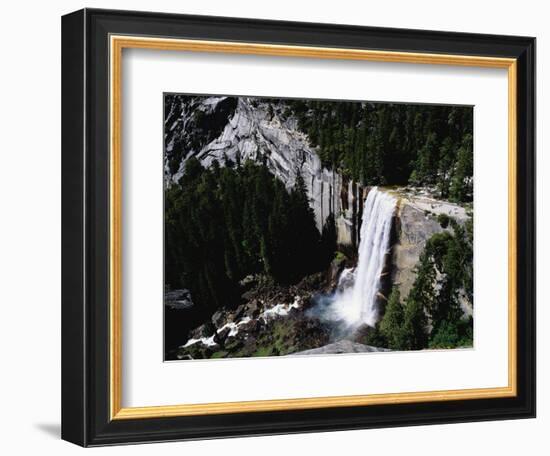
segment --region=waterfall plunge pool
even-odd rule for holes
[[[356,268],[346,268],[340,274],[336,290],[330,294],[318,295],[315,299],[317,304],[308,311],[310,315],[325,321],[334,322],[336,327],[335,332],[339,335],[351,332],[363,325],[374,327],[379,318],[379,294],[381,286],[381,278],[389,252],[392,223],[397,204],[397,199],[389,193],[374,186],[368,193],[364,206],[360,231],[360,244],[358,250],[358,262]]]

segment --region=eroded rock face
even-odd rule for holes
[[[434,234],[444,230],[438,222],[430,217],[425,215],[424,212],[404,202],[400,206],[396,219],[398,236],[396,244],[393,247],[392,270],[392,283],[397,286],[402,296],[407,297],[416,277],[415,268],[424,249],[427,240]]]
[[[165,122],[165,182],[167,186],[179,180],[184,174],[186,160],[195,156],[204,166],[209,167],[216,160],[222,167],[226,160],[242,163],[249,159],[259,163],[265,161],[270,171],[290,189],[294,186],[299,172],[303,177],[315,216],[318,229],[321,230],[326,219],[331,213],[335,214],[339,243],[352,245],[357,239],[357,217],[362,201],[361,197],[362,189],[352,181],[346,181],[337,173],[323,167],[320,159],[305,134],[297,128],[297,119],[287,112],[283,115],[284,106],[274,102],[245,97],[183,97],[176,97],[168,104]],[[209,130],[204,125],[212,125]]]
[[[358,246],[360,238],[360,228],[363,205],[365,199],[368,192],[366,188],[353,181],[349,180],[344,182],[340,189],[340,212],[336,214],[335,220],[337,231],[337,240],[339,244]]]
[[[450,226],[443,227],[438,220],[438,214],[444,214],[451,217],[461,225],[470,218],[463,207],[449,202],[438,200],[423,194],[409,191],[409,189],[398,189],[393,192],[399,197],[398,209],[395,218],[395,241],[393,249],[391,269],[392,283],[397,286],[402,297],[407,297],[416,277],[416,267],[428,239],[437,233],[444,231],[451,231]]]

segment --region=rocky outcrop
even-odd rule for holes
[[[351,180],[345,180],[340,189],[340,212],[336,214],[335,220],[337,229],[338,243],[342,245],[347,245],[358,246],[360,238],[360,229],[363,205],[368,189]]]
[[[359,343],[344,339],[333,343],[328,344],[318,348],[303,351],[292,354],[295,355],[313,355],[336,354],[363,353],[370,352],[387,352],[391,350],[385,348],[375,347]]]
[[[193,307],[193,303],[191,297],[190,291],[186,289],[180,289],[176,290],[165,291],[164,298],[164,302],[167,307],[176,310],[184,310]]]
[[[395,237],[391,262],[391,283],[398,287],[402,297],[407,297],[416,277],[416,267],[427,240],[436,233],[452,229],[446,224],[441,222],[438,217],[442,214],[452,218],[461,224],[470,218],[465,208],[455,204],[433,198],[425,189],[418,189],[404,188],[391,190],[399,199],[397,212],[395,218]]]
[[[250,160],[260,163],[265,162],[270,171],[290,189],[294,186],[298,173],[303,177],[315,216],[318,229],[321,230],[326,219],[332,212],[335,216],[339,243],[356,245],[358,233],[357,223],[362,203],[362,188],[355,183],[344,179],[338,173],[323,167],[320,159],[305,134],[298,129],[296,118],[277,102],[245,97],[207,97],[173,96],[165,121],[165,185],[177,182],[185,173],[185,162],[193,156],[208,168],[215,160],[222,166],[229,160],[235,163]],[[208,130],[204,125],[212,125]]]
[[[249,300],[234,309],[220,309],[212,316],[211,320],[190,331],[187,342],[169,354],[169,359],[197,359],[284,355],[328,344],[330,340],[330,326],[307,311],[315,304],[312,297],[323,287],[324,279],[322,273],[304,278],[298,285],[265,287],[259,284],[257,288],[248,292]]]

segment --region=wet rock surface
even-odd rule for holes
[[[167,354],[167,359],[177,360],[267,356],[376,352],[389,350],[368,345],[370,326],[360,327],[352,334],[335,336],[334,326],[319,315],[316,299],[320,295],[328,296],[352,287],[355,281],[357,261],[355,248],[351,246],[344,248],[340,245],[341,250],[325,272],[306,277],[298,284],[286,286],[275,285],[266,278],[253,275],[245,277],[240,284],[242,288],[241,304],[231,309],[218,309],[208,321],[188,332],[187,342]],[[379,293],[382,302],[388,297],[383,294],[390,289],[384,286],[385,281],[397,287],[402,296],[407,296],[416,278],[416,268],[427,241],[436,233],[453,230],[449,218],[462,225],[471,218],[471,208],[435,199],[430,193],[420,189],[384,189],[397,197],[398,201],[393,219],[394,233],[387,257],[388,263]],[[184,309],[194,305],[188,290],[173,290],[165,293],[165,302],[168,309]],[[466,317],[472,314],[472,306],[464,296],[459,302]],[[355,201],[347,194],[347,205],[342,206],[343,213],[350,210]],[[356,216],[363,209],[355,207],[352,213]],[[349,231],[349,243],[356,236]],[[362,195],[368,192],[367,188],[361,190]],[[348,185],[350,192],[355,191]]]
[[[251,297],[249,301],[232,310],[226,309],[218,310],[212,317],[210,322],[205,323],[191,331],[187,342],[171,354],[170,359],[195,359],[285,355],[329,344],[331,334],[329,326],[306,312],[313,304],[314,295],[327,285],[323,273],[304,278],[299,284],[285,287],[281,286],[270,287],[262,285],[248,292]]]
[[[387,352],[392,350],[384,348],[375,347],[347,340],[341,340],[336,342],[328,344],[324,346],[295,353],[295,355],[313,355],[334,354],[380,352]]]

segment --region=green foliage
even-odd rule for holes
[[[222,358],[226,358],[229,352],[221,350],[219,351],[217,351],[211,354],[210,357],[212,359]]]
[[[460,202],[471,201],[473,196],[472,187],[473,163],[473,110],[469,107],[414,105],[379,103],[339,102],[312,100],[280,100],[291,108],[298,120],[299,128],[307,133],[312,144],[317,147],[320,158],[325,166],[339,170],[342,174],[366,185],[430,185],[438,189],[441,197]]]
[[[348,258],[346,254],[344,252],[340,251],[336,251],[335,255],[333,259],[337,262],[341,262],[347,260]]]
[[[427,136],[425,142],[419,150],[413,171],[414,171],[414,178],[409,179],[413,185],[434,184],[437,177],[439,153],[437,136],[435,132],[430,132]]]
[[[459,300],[462,292],[463,297],[473,303],[473,269],[472,254],[473,234],[471,221],[467,222],[463,228],[452,219],[446,218],[445,222],[451,225],[453,232],[444,232],[433,235],[427,242],[418,264],[415,282],[404,303],[401,302],[399,290],[394,286],[387,303],[384,315],[379,323],[369,334],[367,344],[387,347],[396,350],[415,350],[427,348],[445,348],[468,347],[473,345],[473,318],[464,319]]]
[[[401,349],[406,350],[418,350],[426,347],[428,341],[427,318],[424,306],[422,302],[409,295],[405,309],[402,340],[402,344]]]
[[[329,219],[321,237],[318,231],[303,180],[300,176],[290,193],[269,171],[266,166],[247,162],[243,165],[228,163],[223,168],[215,161],[209,169],[204,169],[195,158],[187,160],[184,175],[178,184],[167,189],[165,195],[166,282],[172,286],[190,289],[194,302],[202,307],[205,316],[222,306],[230,306],[239,301],[239,281],[250,274],[264,273],[277,283],[294,283],[309,274],[326,267],[334,255],[336,249],[334,219]]]
[[[298,128],[307,134],[311,143],[315,147],[324,166],[338,170],[343,175],[366,185],[405,185],[432,186],[439,191],[440,197],[458,202],[473,201],[473,111],[472,107],[317,100],[281,99],[262,99],[250,98],[250,102],[253,107],[265,106],[269,120],[277,115],[284,120],[294,117],[298,120]],[[172,175],[177,171],[182,159],[189,150],[197,150],[220,135],[238,103],[238,97],[228,97],[219,102],[215,110],[207,111],[196,107],[197,98],[179,95],[167,95],[165,101],[165,119],[172,121],[173,113],[178,113],[183,99],[187,102],[191,114],[187,121],[185,135],[166,135],[166,145],[170,144],[170,152],[166,154],[168,167]]]
[[[394,286],[388,300],[383,318],[380,322],[379,328],[380,332],[384,337],[387,342],[387,347],[393,349],[402,349],[405,344],[404,341],[404,323],[405,319],[404,308],[400,300],[400,294],[398,289]]]
[[[365,337],[359,339],[358,342],[375,347],[389,347],[388,342],[386,338],[382,333],[380,329],[380,323],[377,323],[374,328],[370,328],[368,332]]]
[[[399,298],[393,292],[388,303],[386,312],[380,324],[381,330],[390,345],[398,349],[447,348],[471,345],[473,320],[463,320],[463,312],[460,306],[460,293],[464,293],[467,300],[473,303],[473,234],[471,220],[462,227],[452,219],[448,219],[453,231],[434,234],[427,242],[417,267],[417,277],[407,298],[403,316],[397,304]],[[402,330],[397,329],[402,319]]]
[[[377,328],[383,339],[384,346],[394,350],[418,350],[426,347],[428,342],[427,324],[428,322],[424,306],[422,302],[419,298],[419,293],[411,293],[408,298],[405,305],[401,302],[399,290],[394,286],[389,298],[384,315]]]
[[[443,213],[440,213],[437,217],[437,219],[442,228],[447,228],[449,224],[449,220],[450,220],[448,215]]]
[[[206,170],[194,157],[185,162],[185,174],[178,184],[167,189],[165,196],[165,282],[171,286],[190,289],[195,303],[203,309],[205,317],[221,306],[232,305],[240,300],[240,281],[249,274],[261,274],[273,283],[293,284],[306,275],[326,268],[335,256],[337,239],[334,213],[327,218],[320,234],[317,229],[303,179],[299,173],[294,187],[289,192],[267,169],[265,161],[261,164],[233,162],[226,158],[223,166],[215,162]],[[444,198],[459,202],[471,202],[473,198],[473,109],[468,107],[306,100],[274,100],[266,100],[268,117],[297,118],[300,129],[308,135],[324,166],[337,170],[344,176],[367,185],[411,185],[432,186]],[[435,235],[427,242],[417,267],[417,276],[409,295],[402,300],[395,288],[390,295],[383,320],[367,335],[371,345],[386,346],[396,349],[419,349],[428,347],[466,346],[471,338],[472,321],[463,320],[459,299],[473,300],[472,222],[461,226],[443,213],[436,218],[442,227],[453,229]],[[200,150],[201,145],[219,135],[237,104],[236,97],[228,97],[213,114],[197,109],[189,120],[189,136],[173,137],[172,152],[166,157],[171,174],[176,172],[185,153],[190,150]],[[167,98],[166,110],[179,100]]]
[[[471,134],[465,135],[459,148],[457,154],[455,169],[450,182],[449,195],[450,199],[456,201],[471,201],[473,197],[473,138]]]
[[[460,347],[473,347],[473,322],[471,317],[466,320],[461,320],[449,322],[445,321],[441,322],[437,331],[432,337],[429,343],[429,348],[436,349],[444,349]]]

